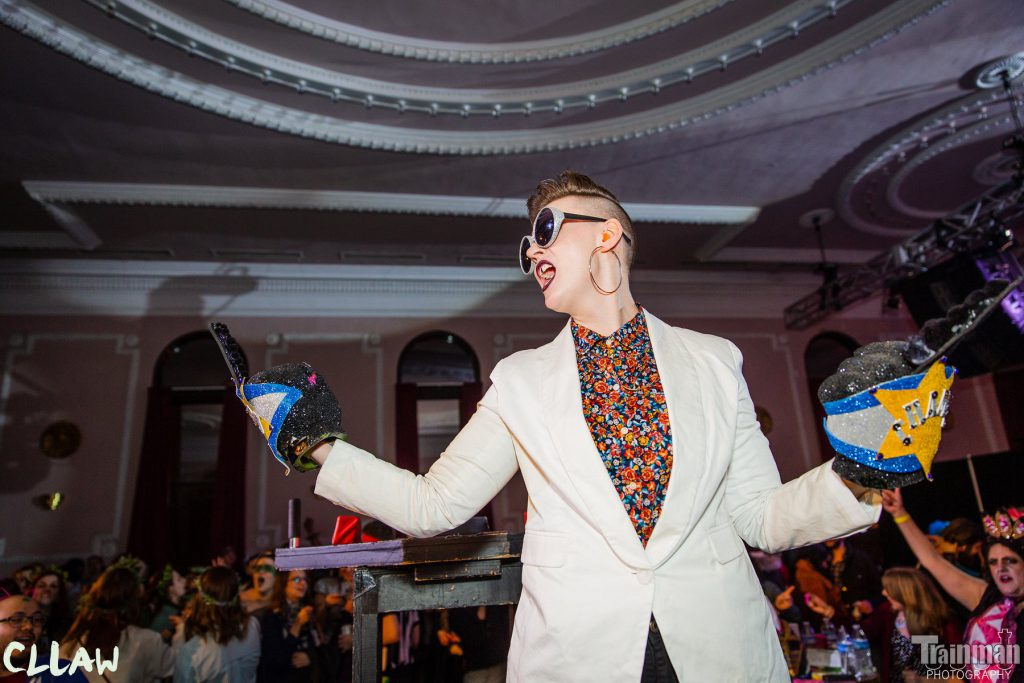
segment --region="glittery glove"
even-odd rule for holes
[[[951,387],[957,371],[946,362],[946,355],[996,309],[1004,297],[1021,284],[994,279],[982,289],[972,292],[963,303],[950,309],[946,317],[927,321],[918,335],[906,341],[876,342],[859,348],[819,387],[818,396],[825,409],[825,432],[837,455],[832,468],[843,478],[869,488],[890,489],[909,485],[931,477],[931,468],[940,440],[951,397]]]
[[[275,458],[285,466],[287,474],[292,467],[301,472],[315,469],[319,466],[308,454],[323,441],[345,438],[338,401],[324,379],[308,363],[292,363],[276,366],[249,376],[247,363],[241,349],[224,324],[213,322],[209,327],[220,348],[230,370],[238,396],[250,417],[263,434]]]

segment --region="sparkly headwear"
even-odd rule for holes
[[[1024,540],[1024,510],[1014,507],[997,510],[993,515],[985,515],[981,520],[988,536],[993,540],[1004,540],[1019,541]]]
[[[825,431],[832,446],[843,459],[843,467],[859,474],[862,484],[889,488],[907,485],[925,478],[931,479],[931,466],[941,438],[941,431],[948,409],[956,370],[941,360],[932,365],[925,373],[907,375],[881,383],[841,399],[825,402]]]
[[[1013,281],[993,280],[967,296],[963,304],[952,307],[943,318],[931,319],[923,325],[919,334],[905,341],[877,342],[859,348],[819,387],[818,394],[826,413],[825,432],[837,455],[832,467],[840,476],[866,487],[891,489],[931,478],[931,468],[939,443],[951,396],[950,390],[956,372],[945,357],[999,307],[1001,301],[1024,282],[1024,277]]]

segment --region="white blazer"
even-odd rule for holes
[[[768,605],[740,539],[770,553],[860,531],[877,521],[880,507],[859,502],[825,463],[783,486],[742,376],[740,351],[727,340],[669,326],[645,312],[654,353],[665,391],[673,439],[674,462],[662,512],[646,548],[641,543],[597,451],[583,414],[575,348],[569,325],[549,344],[510,356],[498,364],[491,375],[492,384],[469,422],[425,475],[413,475],[342,441],[336,444],[318,476],[315,493],[416,537],[428,537],[461,524],[481,509],[520,469],[529,493],[528,512],[522,555],[523,586],[508,659],[508,681],[639,682],[652,612],[680,681],[717,682],[790,681]]]

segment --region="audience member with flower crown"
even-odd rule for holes
[[[883,507],[890,515],[920,563],[951,596],[972,612],[962,641],[977,650],[1001,644],[1006,634],[1014,634],[1019,641],[1024,631],[1024,509],[1010,508],[983,517],[983,525],[987,536],[984,549],[988,572],[985,578],[975,577],[959,568],[942,556],[907,512],[899,488],[883,493]],[[971,678],[983,680],[996,680],[1017,683],[1024,681],[1024,666],[1012,663],[977,661],[969,666]]]
[[[260,657],[260,629],[257,619],[246,614],[240,603],[237,576],[231,568],[221,566],[208,568],[196,581],[196,592],[185,608],[173,640],[175,683],[203,683],[207,682],[250,683],[256,680]]]
[[[150,629],[160,633],[164,640],[169,642],[174,633],[176,624],[186,603],[186,594],[189,588],[188,581],[189,571],[182,566],[167,564],[164,569],[155,587],[155,597],[152,611],[153,615],[149,625]]]

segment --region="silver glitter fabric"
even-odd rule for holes
[[[884,442],[890,430],[903,428],[880,408],[873,392],[881,385],[920,374],[924,369],[931,367],[968,335],[979,327],[982,321],[996,309],[1003,298],[1019,284],[996,279],[969,294],[963,303],[952,307],[944,317],[927,321],[916,335],[905,341],[876,342],[858,348],[851,357],[842,362],[835,373],[824,381],[818,389],[818,398],[827,409],[826,432],[838,453],[832,468],[844,478],[871,488],[891,488],[913,484],[926,478],[926,473],[918,459],[912,455],[884,458],[871,450]],[[865,445],[856,448],[829,431],[829,423],[835,432],[851,436],[850,441]]]

